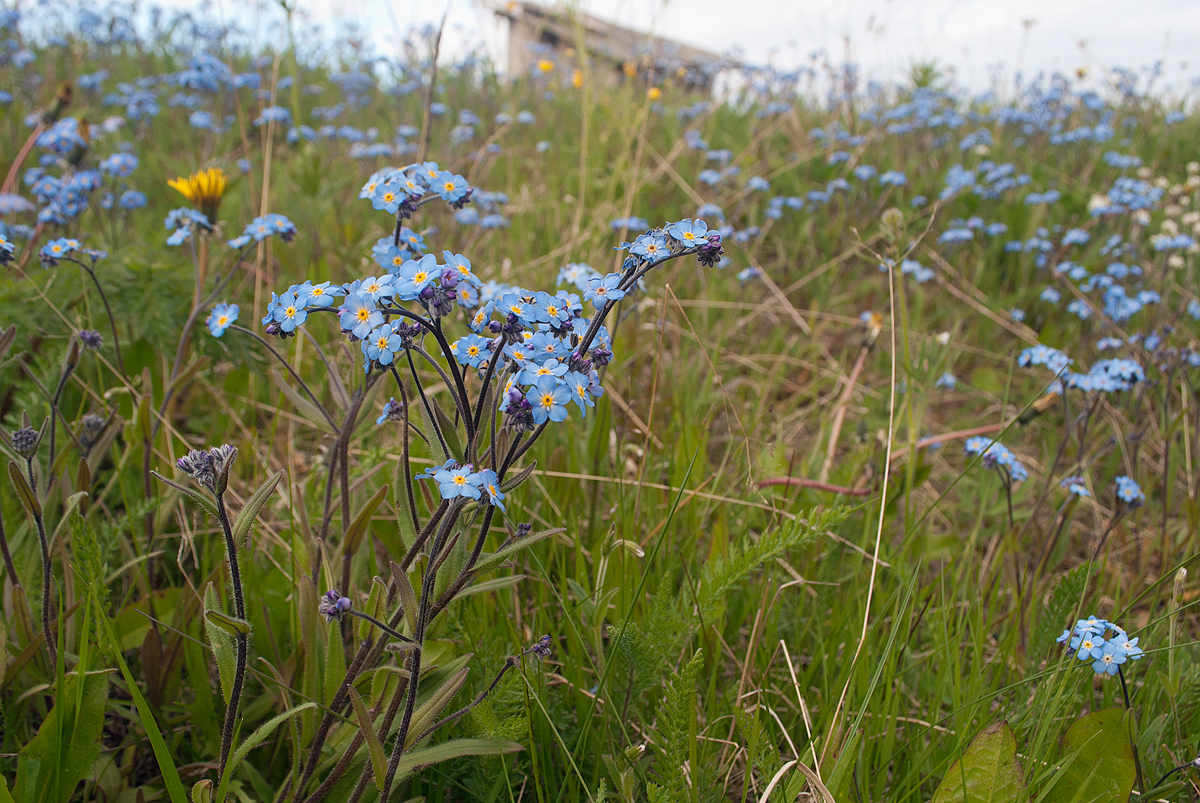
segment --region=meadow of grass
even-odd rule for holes
[[[429,68],[435,36],[413,32],[396,57],[373,60],[357,49],[249,51],[209,21],[181,14],[137,34],[115,16],[49,8],[31,19],[3,16],[0,233],[12,247],[0,283],[0,400],[6,469],[0,503],[5,563],[0,629],[0,801],[377,800],[384,761],[402,761],[389,799],[443,801],[1019,801],[1194,800],[1200,793],[1196,559],[1200,504],[1196,251],[1200,124],[1151,90],[1151,72],[1038,77],[979,96],[953,88],[928,68],[884,86],[857,86],[850,70],[757,71],[711,102],[666,79],[605,87],[580,59],[507,82],[476,59]],[[277,338],[259,322],[274,294],[305,281],[341,284],[383,273],[371,250],[397,223],[358,194],[375,171],[432,159],[476,188],[463,212],[436,201],[405,221],[435,253],[465,254],[491,294],[499,284],[555,290],[564,266],[584,262],[601,275],[623,271],[621,244],[650,228],[698,216],[720,232],[726,259],[710,268],[691,255],[665,263],[609,310],[613,357],[594,408],[551,426],[513,469],[533,469],[483,521],[483,560],[531,529],[540,535],[469,582],[438,617],[415,616],[413,592],[440,593],[412,526],[440,510],[436,486],[405,480],[443,462],[434,432],[465,434],[447,364],[396,362],[440,411],[377,423],[401,373],[369,372],[332,317],[311,313],[298,338]],[[232,177],[208,230],[171,247],[163,217],[187,202],[166,182],[214,166]],[[235,584],[214,498],[173,466],[191,450],[224,444],[239,449],[220,498],[244,528]],[[1093,613],[1125,629],[1096,629],[1122,671],[1110,674],[1055,640]],[[370,621],[317,617],[318,600],[330,589],[400,631],[393,652]],[[296,234],[228,248],[254,216],[285,214]],[[410,688],[418,722],[461,715],[409,745],[396,735]],[[96,176],[68,208],[29,169],[55,177]],[[237,325],[214,337],[205,321],[214,302],[240,305]],[[107,254],[72,261],[40,256],[61,237]],[[432,554],[458,572],[467,536]],[[100,165],[118,152],[137,157],[130,172]],[[233,673],[245,683],[224,734]],[[34,451],[13,434],[28,426],[43,433]],[[466,335],[465,313],[453,311],[446,329]]]

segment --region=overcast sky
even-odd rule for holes
[[[599,17],[719,52],[739,46],[749,61],[791,66],[806,62],[812,52],[823,49],[839,60],[848,52],[873,78],[894,79],[911,63],[935,59],[954,69],[959,80],[976,89],[986,86],[995,67],[1002,64],[1008,78],[1019,64],[1026,71],[1089,68],[1094,76],[1101,66],[1141,67],[1162,60],[1165,74],[1156,87],[1180,94],[1189,90],[1193,78],[1200,75],[1200,0],[734,0],[583,0],[582,9]],[[297,0],[305,16],[331,29],[349,21],[365,28],[384,53],[394,27],[437,21],[449,6],[448,42],[453,49],[478,41],[503,64],[505,28],[479,0]],[[245,0],[215,0],[222,13],[247,21]],[[167,0],[171,6],[189,6],[188,0]],[[278,15],[269,5],[258,13]]]

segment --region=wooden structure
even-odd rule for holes
[[[572,73],[570,67],[578,66],[577,45],[581,32],[591,61],[592,75],[607,86],[633,79],[651,87],[669,79],[686,88],[705,93],[711,92],[713,79],[721,69],[731,66],[728,61],[713,53],[634,30],[583,13],[572,13],[521,0],[494,5],[494,13],[509,22],[508,53],[508,75],[513,78],[537,72],[539,63],[550,61],[560,68],[565,80]]]

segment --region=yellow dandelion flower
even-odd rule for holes
[[[220,168],[211,168],[191,174],[188,178],[179,177],[168,181],[168,185],[183,195],[192,206],[207,216],[210,222],[215,223],[218,209],[229,182],[227,174]]]
[[[538,61],[536,66],[538,71],[542,73],[551,73],[555,68],[555,64],[553,61],[546,59],[542,59]]]
[[[661,98],[662,92],[658,87],[650,87],[647,92],[648,98],[652,101],[656,101]]]

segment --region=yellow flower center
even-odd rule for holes
[[[228,320],[228,316],[224,315],[217,318],[217,323],[219,326],[223,326],[227,324]]]
[[[478,355],[480,351],[478,346],[473,345],[468,348],[468,354],[473,357]]]
[[[368,320],[370,314],[370,310],[366,308],[360,308],[357,312],[357,319],[364,322]]]
[[[292,306],[286,307],[285,314],[289,317],[294,317],[297,311],[296,307]]]
[[[466,483],[466,477],[461,475],[457,475],[453,478],[456,485],[462,485]]]
[[[549,407],[553,406],[553,402],[554,400],[552,394],[544,394],[541,399],[541,403],[543,407]]]

